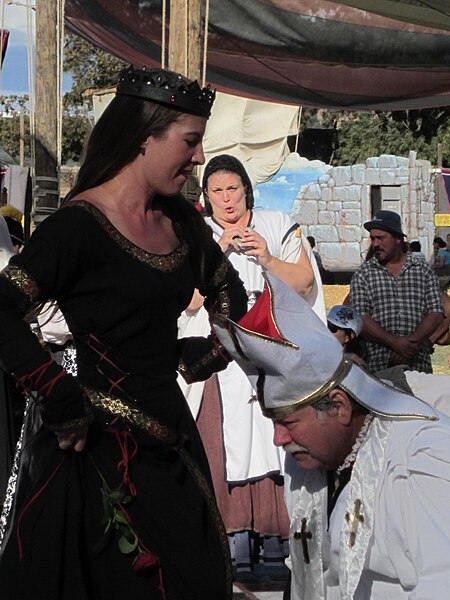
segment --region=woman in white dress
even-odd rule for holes
[[[284,452],[276,448],[272,443],[273,428],[269,420],[263,417],[259,405],[254,399],[254,392],[243,372],[234,362],[222,373],[207,382],[197,422],[210,461],[218,503],[228,532],[237,567],[245,570],[252,567],[252,541],[259,536],[264,540],[264,562],[278,561],[282,552],[280,541],[287,537],[289,522],[283,499]],[[240,161],[229,155],[221,155],[212,159],[205,168],[202,185],[205,201],[206,221],[212,229],[215,239],[238,272],[246,288],[250,308],[264,287],[264,270],[277,276],[303,296],[325,322],[326,317],[320,275],[309,244],[300,231],[300,227],[289,216],[277,211],[253,210],[253,189],[246,170]]]

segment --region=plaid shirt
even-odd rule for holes
[[[375,257],[362,264],[354,274],[351,281],[351,294],[352,306],[362,315],[370,316],[384,329],[398,336],[407,336],[413,332],[426,315],[433,313],[444,313],[438,280],[433,270],[427,262],[408,253],[405,263],[397,280]],[[391,348],[378,343],[367,341],[367,361],[368,367],[372,372],[390,367]],[[419,351],[408,364],[409,369],[431,373],[432,369],[430,355],[431,345],[424,343],[420,345]]]

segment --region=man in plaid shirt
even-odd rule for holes
[[[371,248],[374,256],[366,261],[354,274],[351,281],[351,304],[360,314],[364,323],[363,334],[367,341],[367,362],[369,370],[376,371],[400,364],[406,364],[409,369],[428,373],[432,372],[430,353],[432,348],[428,338],[436,329],[443,319],[443,309],[438,280],[431,267],[423,259],[414,257],[408,252],[401,226],[400,216],[393,211],[383,210],[376,213],[372,221],[366,222],[363,226],[370,232]]]

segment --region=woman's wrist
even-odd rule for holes
[[[276,262],[276,260],[268,251],[267,254],[267,259],[263,256],[259,256],[258,259],[259,264],[260,264],[263,268],[271,273],[272,269]]]

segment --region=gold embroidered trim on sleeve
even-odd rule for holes
[[[230,295],[228,290],[224,290],[219,292],[218,296],[218,300],[217,304],[215,308],[215,312],[229,318],[231,311],[231,300]]]
[[[217,268],[212,277],[211,282],[214,287],[219,287],[223,282],[230,267],[230,264],[225,255],[222,255],[221,261]]]
[[[12,282],[29,300],[32,303],[36,301],[39,295],[40,290],[36,281],[24,270],[20,266],[9,265],[1,271],[0,275]]]
[[[215,360],[220,356],[219,348],[214,347],[209,351],[197,361],[189,367],[185,363],[181,358],[178,364],[178,370],[188,384],[197,381],[196,377],[196,373],[200,371]]]

